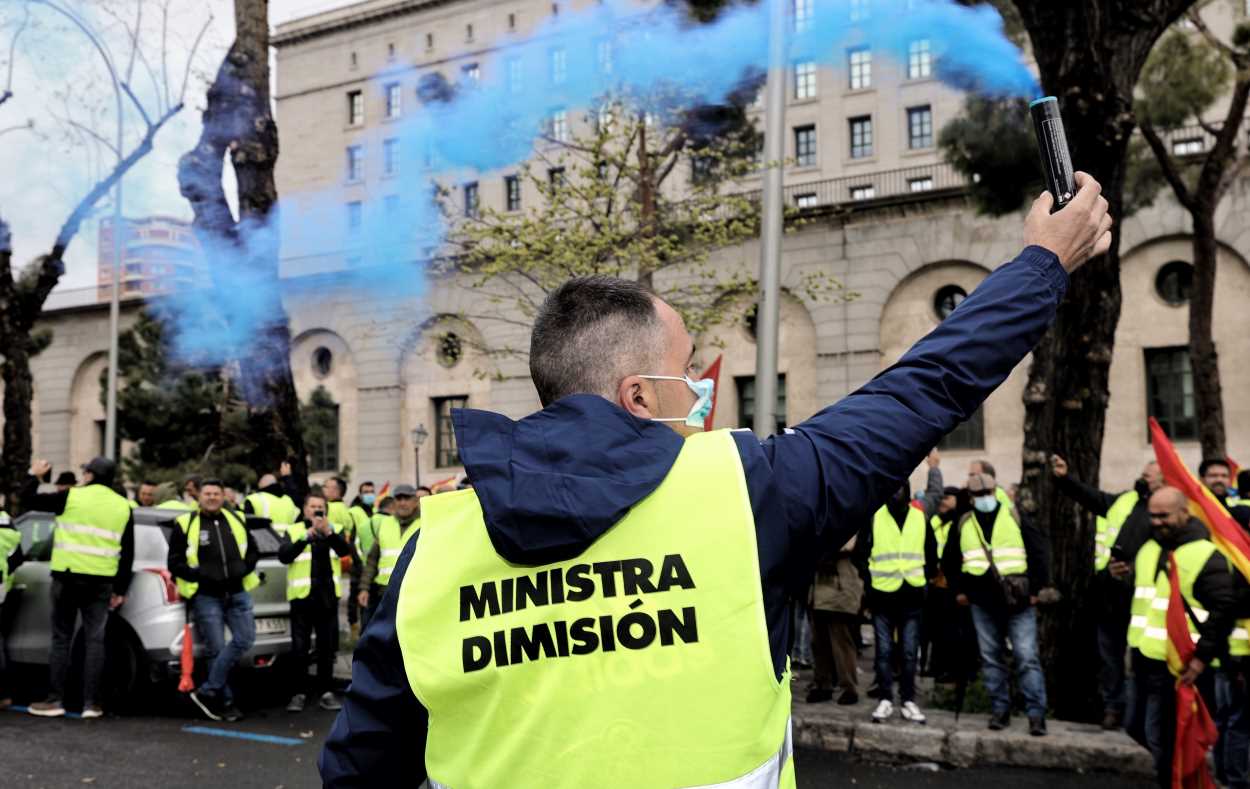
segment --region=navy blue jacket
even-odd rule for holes
[[[1041,339],[1066,291],[1068,276],[1053,253],[1031,246],[987,278],[946,320],[895,364],[855,392],[797,426],[762,442],[746,431],[734,434],[745,472],[756,528],[762,586],[775,669],[780,678],[789,641],[789,600],[810,583],[816,558],[843,545],[947,432],[969,417]],[[575,394],[517,422],[498,414],[465,410],[452,413],[460,454],[482,506],[489,535],[497,553],[515,564],[537,565],[577,556],[662,482],[680,451],[684,439],[665,425],[638,419],[601,397]],[[396,593],[388,591],[355,651],[352,683],[318,762],[327,787],[416,786],[425,778],[423,760],[428,716],[407,682],[396,632]],[[414,538],[401,553],[388,590],[400,589],[419,540]]]

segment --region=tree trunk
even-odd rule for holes
[[[20,509],[20,502],[16,502],[16,496],[23,484],[32,459],[33,448],[32,429],[33,376],[30,367],[30,356],[25,343],[19,340],[4,349],[4,362],[0,366],[0,376],[4,385],[3,412],[4,418],[3,447],[0,453],[0,488],[6,495],[7,506],[11,514]]]
[[[252,303],[252,311],[267,318],[258,326],[248,327],[248,346],[230,349],[240,364],[240,388],[249,410],[249,421],[262,456],[255,458],[256,468],[276,471],[281,460],[291,461],[293,477],[302,490],[307,487],[307,457],[300,425],[299,404],[290,367],[290,335],[287,317],[278,291],[271,285],[278,280],[277,192],[273,172],[278,155],[278,130],[270,112],[268,50],[268,0],[235,0],[236,38],[209,89],[200,141],[179,163],[179,189],[192,205],[195,229],[210,257],[214,286],[220,294],[243,288],[267,298],[264,304]],[[225,197],[222,181],[224,156],[229,155],[238,185],[239,218],[236,223]],[[222,313],[228,322],[255,316],[238,316],[227,310]]]
[[[647,115],[643,112],[640,121],[638,157],[639,169],[639,177],[640,237],[651,238],[655,235],[656,215],[656,191],[654,162],[648,148],[647,131]],[[648,265],[642,264],[638,273],[638,283],[649,289],[653,289],[654,272]]]
[[[1094,625],[1096,608],[1088,593],[1093,574],[1093,518],[1060,494],[1046,466],[1052,452],[1066,457],[1074,477],[1097,486],[1109,393],[1108,378],[1120,308],[1119,259],[1120,232],[1117,224],[1109,254],[1087,264],[1073,276],[1055,324],[1035,349],[1024,396],[1025,416],[1019,509],[1049,536],[1052,556],[1052,574],[1063,601],[1041,611],[1040,642],[1052,707],[1060,718],[1093,720],[1101,713],[1096,679],[1098,662]],[[1085,3],[1055,3],[1051,0],[1014,0],[1029,34],[1045,91],[1060,98],[1074,164],[1099,180],[1113,216],[1122,217],[1127,146],[1134,126],[1132,111],[1133,89],[1153,43],[1190,4],[1192,0],[1103,0]]]
[[[1218,356],[1213,337],[1213,316],[1218,248],[1214,221],[1215,203],[1202,194],[1195,194],[1196,204],[1192,216],[1194,228],[1193,247],[1193,278],[1189,304],[1189,349],[1200,441],[1204,458],[1224,458],[1226,454],[1226,439]]]

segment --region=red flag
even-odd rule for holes
[[[1231,457],[1226,455],[1225,460],[1229,467],[1232,480],[1235,486],[1237,478],[1242,469]]]
[[[714,384],[712,406],[705,421],[705,431],[710,431],[713,429],[714,417],[717,401],[719,398],[719,376],[723,353],[697,377],[698,380],[709,378],[713,380]]]
[[[181,674],[178,687],[179,692],[189,693],[195,689],[193,680],[194,660],[192,632],[190,623],[184,624],[183,639],[180,662]]]
[[[1155,419],[1151,417],[1149,422],[1152,444],[1166,484],[1182,491],[1189,500],[1189,513],[1204,524],[1217,548],[1234,564],[1244,577],[1250,580],[1250,537],[1244,532],[1218,500],[1189,470],[1181,460],[1172,444]]]
[[[1217,741],[1218,731],[1201,696],[1193,686],[1178,683],[1176,690],[1177,717],[1172,769],[1172,789],[1214,789],[1215,785],[1207,766],[1207,754]],[[1194,654],[1195,647],[1189,631],[1188,620],[1181,594],[1177,566],[1172,560],[1169,569],[1170,595],[1166,618],[1167,642],[1167,662],[1174,676],[1182,673]]]

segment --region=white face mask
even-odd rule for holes
[[[979,496],[973,498],[973,505],[978,511],[986,513],[992,512],[998,505],[997,499],[994,494]]]
[[[678,381],[684,382],[696,394],[696,400],[686,418],[653,418],[652,421],[665,422],[683,422],[688,426],[699,429],[703,429],[708,415],[712,409],[715,384],[714,380],[705,378],[695,381],[686,376],[681,377],[648,375],[640,375],[643,379]]]

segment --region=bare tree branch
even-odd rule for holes
[[[1143,136],[1153,151],[1165,178],[1173,190],[1179,202],[1190,211],[1194,204],[1191,192],[1181,176],[1174,160],[1148,118],[1141,118],[1140,127]]]
[[[9,52],[8,71],[4,89],[0,91],[0,106],[14,95],[12,91],[14,69],[18,40],[28,25],[29,21],[29,7],[24,5],[22,22],[17,28],[10,42]]]
[[[1201,16],[1199,9],[1195,7],[1188,10],[1186,16],[1193,25],[1209,44],[1235,63],[1240,62],[1241,57],[1237,51],[1217,37],[1209,28]]]

